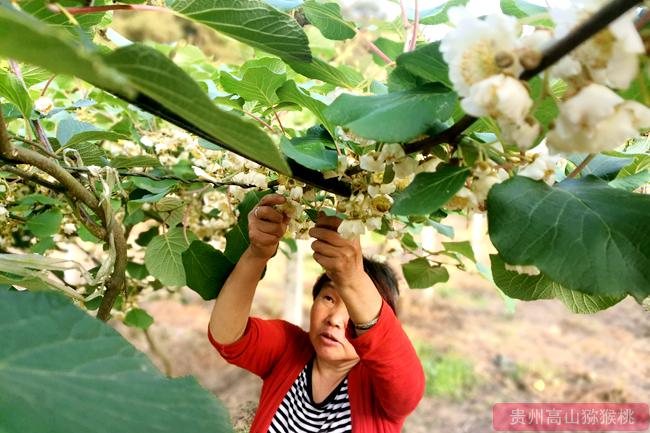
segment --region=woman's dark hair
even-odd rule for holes
[[[399,294],[399,289],[397,280],[393,271],[390,266],[364,257],[363,262],[364,271],[368,274],[381,296],[397,315],[396,307]],[[316,281],[312,290],[313,299],[316,299],[322,288],[332,280],[324,272]]]

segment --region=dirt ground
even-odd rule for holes
[[[472,365],[477,380],[475,386],[459,399],[437,396],[425,397],[406,423],[403,433],[471,432],[475,433],[491,431],[491,408],[497,402],[650,402],[650,315],[630,298],[608,310],[592,315],[574,315],[558,301],[516,302],[514,313],[509,312],[499,292],[479,275],[453,274],[450,282],[439,288],[422,291],[403,290],[400,307],[400,318],[412,341],[426,342],[438,353],[460,357]],[[206,333],[212,302],[203,301],[191,291],[185,290],[172,295],[158,292],[141,305],[156,319],[149,331],[151,340],[158,349],[154,351],[142,332],[116,323],[112,324],[137,347],[145,352],[164,371],[166,367],[173,376],[193,375],[227,406],[236,425],[245,428],[246,420],[254,410],[261,387],[261,381],[248,373],[226,364],[208,342]],[[282,283],[285,279],[283,266],[270,266],[271,271],[257,292],[253,314],[263,317],[280,317],[282,309]],[[310,272],[306,272],[304,286],[307,291],[313,281]],[[310,304],[305,294],[305,313]]]

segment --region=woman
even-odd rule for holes
[[[248,217],[250,245],[242,256],[217,297],[208,328],[208,338],[227,361],[250,371],[264,380],[258,409],[251,427],[251,433],[284,432],[314,432],[395,433],[400,431],[406,418],[415,408],[424,393],[424,373],[413,347],[396,318],[394,311],[397,288],[393,275],[380,265],[367,261],[366,272],[359,240],[349,241],[340,237],[336,230],[340,222],[338,218],[320,215],[315,228],[311,229],[313,257],[326,270],[315,286],[308,333],[286,321],[249,318],[254,292],[268,260],[273,256],[290,220],[272,206],[284,203],[285,199],[276,193],[264,197]]]

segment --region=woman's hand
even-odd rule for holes
[[[343,289],[354,285],[357,281],[365,276],[365,272],[363,268],[363,258],[359,237],[349,241],[338,234],[337,229],[342,220],[337,217],[329,217],[322,213],[318,217],[315,227],[310,230],[309,234],[316,239],[311,246],[314,252],[313,257],[323,268],[335,287]]]
[[[286,199],[282,196],[278,194],[270,194],[263,197],[255,208],[248,214],[248,229],[250,244],[249,249],[251,254],[256,257],[266,260],[270,259],[276,252],[278,245],[286,230],[290,217],[276,210],[273,206],[285,203]]]

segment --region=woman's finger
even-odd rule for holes
[[[271,246],[277,244],[279,241],[278,237],[259,231],[252,231],[249,236],[250,236],[250,240],[252,244],[260,246]]]
[[[322,255],[332,258],[339,257],[340,249],[329,244],[323,241],[317,240],[311,243],[311,247],[313,251]]]
[[[324,212],[319,212],[316,222],[316,226],[319,227],[328,228],[333,230],[337,230],[342,221],[341,219],[335,216],[327,216]]]
[[[348,241],[341,237],[335,230],[319,227],[318,226],[311,229],[310,228],[309,235],[317,239],[322,240],[334,246],[341,247],[348,245]]]
[[[284,234],[285,230],[282,224],[274,222],[269,222],[264,220],[260,220],[254,224],[254,228],[262,232],[263,233],[272,235],[281,238]]]
[[[259,202],[257,206],[270,206],[282,204],[286,202],[286,198],[280,194],[272,193],[273,194],[268,194],[262,197]]]
[[[258,219],[275,223],[282,223],[284,219],[283,214],[279,212],[274,208],[270,206],[262,205],[263,206],[258,205],[253,211],[253,215]]]

